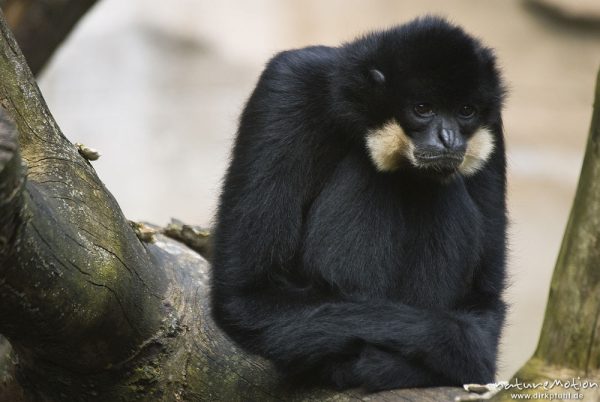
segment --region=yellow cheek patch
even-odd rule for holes
[[[380,128],[370,130],[367,135],[366,145],[372,160],[378,170],[383,171],[393,171],[398,169],[404,160],[408,160],[413,165],[418,167],[419,163],[414,156],[414,144],[398,123],[394,121],[390,121]],[[466,176],[472,175],[484,166],[494,149],[494,138],[492,133],[486,128],[480,128],[468,141],[464,159],[458,169],[460,173]]]
[[[468,176],[473,174],[483,167],[493,151],[494,147],[494,138],[492,133],[486,128],[481,128],[469,139],[466,150],[464,159],[459,168],[459,170],[463,175]]]
[[[390,121],[380,128],[370,130],[367,135],[366,143],[371,159],[379,171],[395,171],[401,164],[403,159],[414,160],[413,152],[414,146],[412,142],[398,123],[394,121]]]

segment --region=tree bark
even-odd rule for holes
[[[83,15],[95,4],[98,0],[1,0],[0,5],[4,13],[9,26],[14,34],[33,74],[38,75],[56,49],[68,35]]]
[[[534,383],[557,379],[570,380],[579,378],[600,384],[600,186],[600,72],[599,70],[596,87],[592,121],[577,191],[554,272],[542,330],[537,348],[533,356],[514,376],[512,382],[516,380]],[[583,391],[586,398],[600,400],[600,391],[597,387]],[[509,393],[515,393],[513,388],[497,395],[496,400],[512,400]],[[555,387],[551,392],[570,391],[567,387]],[[522,391],[526,393],[535,393],[536,389]]]
[[[294,390],[286,388],[268,362],[240,351],[215,327],[208,313],[208,285],[209,265],[206,260],[183,244],[159,234],[140,240],[91,165],[63,135],[51,115],[15,41],[0,14],[0,202],[0,332],[11,344],[0,344],[0,400],[71,401],[161,400],[168,401],[348,401],[355,400],[388,401],[401,400],[430,401],[453,400],[456,395],[466,395],[460,388],[442,388],[390,391],[366,397],[358,391],[339,393],[323,390]]]

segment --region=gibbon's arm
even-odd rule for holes
[[[269,305],[261,308],[256,300],[252,304],[254,309],[268,311],[267,315],[255,315],[252,322],[245,322],[249,329],[261,334],[258,349],[281,366],[291,368],[296,371],[307,371],[316,367],[331,356],[351,353],[360,344],[373,347],[404,358],[401,360],[426,368],[432,378],[440,378],[447,384],[461,384],[469,382],[487,383],[493,380],[495,365],[495,354],[489,350],[496,342],[494,331],[488,331],[489,319],[494,315],[485,311],[456,313],[452,312],[424,310],[400,304],[380,303],[327,302],[321,305],[308,306],[292,305],[284,307],[282,302],[273,300],[279,306]],[[427,380],[421,383],[407,385],[422,386],[429,385]],[[373,361],[370,366],[388,363]]]
[[[307,82],[311,82],[322,91],[327,86],[319,81],[319,77],[305,77],[296,65],[302,58],[302,50],[282,52],[269,62],[243,112],[230,166],[223,186],[215,231],[214,282],[218,297],[220,288],[252,286],[264,283],[281,272],[292,268],[294,256],[300,249],[303,214],[308,199],[326,168],[323,164],[331,161],[318,162],[320,152],[324,152],[320,143],[319,120],[327,120],[315,118],[311,121],[302,117],[308,108],[315,108],[315,101],[305,95]]]

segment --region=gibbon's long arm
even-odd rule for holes
[[[232,270],[243,269],[242,275],[236,275],[235,279],[245,278],[250,281],[262,279],[261,274],[272,276],[293,267],[296,254],[300,249],[304,213],[325,179],[322,172],[329,172],[336,163],[336,156],[343,152],[343,148],[331,138],[324,142],[322,133],[329,129],[323,104],[328,96],[328,84],[322,75],[299,74],[290,67],[292,59],[314,53],[317,58],[324,47],[281,52],[269,62],[243,112],[230,166],[226,175],[215,232],[217,240],[215,260],[216,272],[215,283],[219,283],[221,273],[226,276]],[[316,99],[307,99],[301,95],[307,88],[320,96]],[[309,111],[318,116],[311,120],[301,118]]]
[[[421,378],[409,378],[413,383],[407,383],[405,378],[396,378],[386,387],[411,386],[426,386],[432,384],[461,384],[467,382],[477,382],[484,383],[492,381],[495,369],[495,353],[498,329],[496,322],[503,309],[502,303],[495,301],[467,310],[451,312],[426,310],[399,304],[386,303],[333,301],[322,304],[306,304],[307,298],[292,298],[283,291],[270,294],[264,294],[238,301],[231,299],[225,317],[230,314],[237,318],[234,325],[248,334],[255,334],[245,341],[251,351],[267,356],[286,371],[301,373],[316,369],[325,362],[346,356],[361,343],[366,354],[360,358],[351,374],[358,377],[354,380],[369,389],[386,388],[375,375],[361,375],[360,366],[369,367],[375,373],[384,373],[385,366],[393,366],[394,355],[404,358],[398,360],[406,365],[405,371],[413,377],[418,366],[407,364],[414,360],[423,363]],[[374,349],[388,352],[380,355],[368,353]]]

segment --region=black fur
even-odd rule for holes
[[[212,305],[215,321],[231,338],[248,351],[269,358],[285,375],[338,388],[361,386],[370,391],[392,388],[491,382],[494,378],[499,338],[505,315],[502,293],[505,286],[505,154],[500,112],[503,90],[492,52],[460,29],[439,18],[428,17],[385,31],[370,34],[340,47],[315,46],[279,53],[269,62],[243,112],[231,162],[224,183],[216,222],[212,286]],[[410,168],[384,174],[376,169],[365,148],[366,131],[393,117],[406,126],[401,110],[418,99],[436,99],[451,106],[467,100],[478,107],[477,126],[489,126],[495,137],[495,150],[482,169],[469,178],[456,174],[442,180],[417,174]]]

